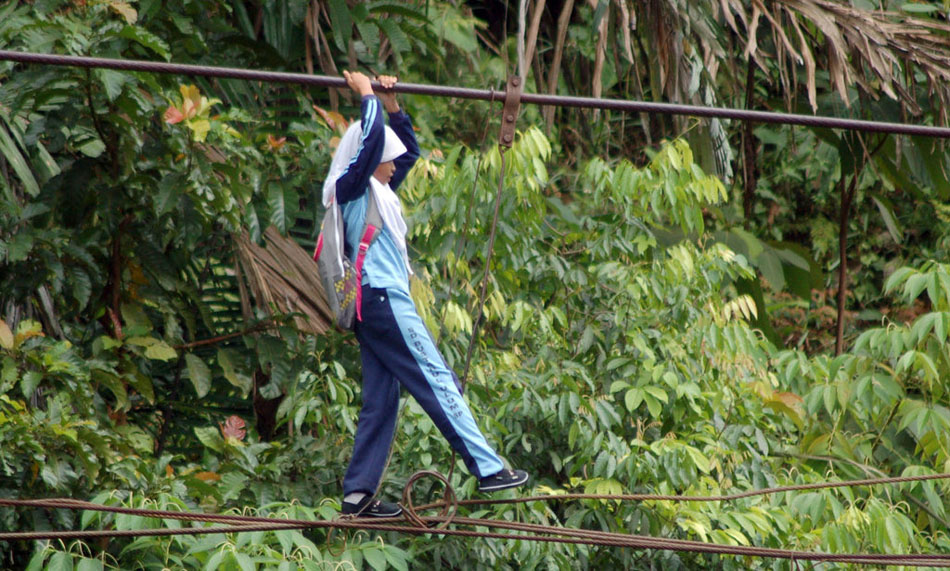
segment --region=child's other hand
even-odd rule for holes
[[[349,72],[351,71],[344,70],[343,75],[349,87],[362,96],[373,94],[372,86],[369,78],[361,72],[357,71]]]
[[[399,79],[395,76],[381,75],[375,78],[381,85],[381,90],[376,94],[383,104],[388,113],[398,112],[400,109],[395,92],[391,91]]]

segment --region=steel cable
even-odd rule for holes
[[[640,113],[666,114],[738,120],[760,123],[787,124],[811,127],[950,138],[950,128],[810,115],[678,104],[557,95],[522,93],[520,99],[522,104],[550,105],[566,107],[604,109]],[[195,76],[201,76],[328,87],[347,88],[344,78],[299,73],[255,70],[240,68],[135,60],[49,54],[0,50],[0,60],[31,64],[41,64]],[[503,98],[504,92],[492,90],[407,83],[398,83],[392,91],[403,93],[492,101]]]
[[[384,520],[346,519],[319,521],[253,516],[197,513],[117,507],[70,499],[23,500],[0,498],[0,506],[19,507],[78,509],[120,513],[146,517],[232,524],[228,527],[201,527],[166,529],[51,531],[0,533],[0,540],[11,541],[29,539],[86,539],[106,537],[129,537],[208,534],[314,528],[375,530],[419,534],[565,543],[759,557],[862,564],[931,566],[950,567],[950,555],[914,554],[839,554],[711,543],[701,541],[670,539],[624,533],[566,528],[548,525],[478,518],[458,517],[448,513],[448,506],[539,501],[580,499],[702,501],[728,501],[754,496],[812,489],[915,482],[950,478],[950,474],[940,474],[821,483],[776,487],[722,496],[679,496],[650,494],[622,495],[572,494],[528,497],[516,499],[456,502],[454,492],[445,477],[430,471],[422,471],[410,478],[403,496],[412,511],[403,523],[394,518]],[[422,476],[435,476],[446,485],[446,502],[411,508],[411,485]],[[459,526],[484,527],[510,530],[521,534],[447,528],[453,524]],[[439,516],[419,516],[416,511],[440,506],[444,508]]]

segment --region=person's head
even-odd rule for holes
[[[384,148],[379,164],[375,170],[373,176],[382,184],[388,184],[395,172],[394,160],[407,151],[405,146],[398,137],[396,133],[388,126],[385,126],[385,139]]]
[[[374,171],[373,176],[379,182],[384,185],[389,183],[396,169],[394,161],[390,160],[390,161],[381,162]]]
[[[338,177],[343,173],[358,151],[360,146],[362,132],[360,120],[350,125],[342,137],[333,156],[328,174],[324,182],[323,193],[323,203],[327,206],[331,201],[335,191],[335,183]],[[405,153],[407,149],[393,130],[385,125],[385,134],[384,147],[380,162],[375,168],[374,177],[382,184],[388,184],[395,171],[394,159]]]

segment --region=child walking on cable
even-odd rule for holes
[[[396,427],[400,385],[406,388],[427,413],[472,474],[479,479],[479,491],[490,492],[521,486],[529,477],[525,471],[505,469],[502,460],[486,440],[462,396],[457,377],[448,367],[417,312],[409,293],[409,264],[405,239],[406,225],[398,196],[394,193],[420,155],[409,115],[401,110],[392,89],[397,78],[383,75],[377,78],[384,89],[375,94],[369,78],[364,73],[343,71],[348,86],[361,96],[361,120],[352,124],[341,139],[323,187],[323,204],[328,207],[335,199],[343,212],[346,253],[354,254],[360,243],[369,200],[375,200],[383,222],[383,230],[364,254],[360,319],[354,329],[360,348],[362,367],[362,404],[352,457],[344,478],[342,513],[366,517],[392,517],[401,514],[399,505],[375,499]],[[384,125],[383,108],[389,117],[389,126]]]

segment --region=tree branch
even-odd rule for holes
[[[227,334],[207,339],[199,340],[174,346],[175,350],[187,350],[197,347],[216,344],[248,334],[258,332],[268,328],[273,325],[273,321],[262,322],[242,331]]]

